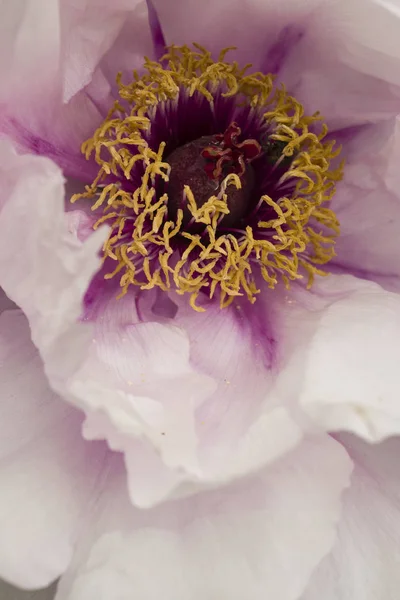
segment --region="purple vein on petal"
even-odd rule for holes
[[[265,60],[262,68],[264,72],[269,72],[274,74],[278,74],[290,53],[301,40],[304,36],[304,31],[298,26],[291,25],[283,28],[276,42],[271,47]]]
[[[158,15],[153,3],[152,0],[146,0],[147,4],[149,24],[151,32],[155,55],[156,59],[160,59],[165,52],[165,40],[164,36]]]

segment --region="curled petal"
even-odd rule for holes
[[[343,276],[338,276],[317,287],[314,293],[319,295],[316,306],[322,301],[323,308],[318,316],[318,325],[308,347],[300,403],[306,412],[328,431],[342,430],[351,431],[373,443],[400,432],[400,414],[398,398],[398,377],[397,368],[400,334],[400,296],[382,289],[379,285]]]
[[[81,435],[82,414],[55,395],[49,388],[38,351],[31,342],[28,322],[20,310],[4,311],[0,318],[0,358],[2,369],[2,393],[0,407],[0,486],[2,490],[0,501],[0,524],[2,539],[0,547],[0,575],[20,587],[36,588],[45,586],[62,574],[71,560],[75,543],[81,529],[82,517],[96,489],[96,482],[102,470],[107,450],[105,444],[84,442]]]
[[[343,510],[338,529],[337,539],[332,551],[322,562],[311,579],[306,592],[301,600],[341,600],[345,598],[360,598],[364,600],[393,599],[397,598],[400,581],[400,575],[398,567],[398,546],[400,537],[399,516],[400,487],[398,473],[399,438],[395,437],[380,444],[371,445],[361,441],[352,435],[342,434],[336,438],[348,451],[354,463],[354,468],[349,489],[343,494]]]
[[[146,600],[161,596],[177,600],[203,600],[221,595],[234,599],[263,600],[266,589],[281,600],[297,600],[303,591],[314,568],[334,544],[335,526],[340,515],[340,495],[348,483],[351,466],[346,452],[334,441],[326,437],[310,440],[271,468],[239,485],[215,492],[209,492],[198,496],[196,501],[179,501],[151,511],[127,511],[126,500],[116,480],[109,477],[107,484],[110,494],[98,507],[96,524],[78,548],[76,559],[60,584],[57,600],[106,600],[112,596],[128,600],[134,588],[139,598]],[[325,477],[329,468],[330,478]]]
[[[337,239],[335,264],[355,274],[374,280],[382,276],[400,278],[400,267],[398,257],[398,239],[400,216],[400,204],[398,163],[400,158],[400,122],[397,118],[380,125],[370,126],[349,139],[347,145],[347,159],[343,182],[339,186],[332,204],[341,224],[341,234]]]
[[[63,0],[47,1],[23,0],[8,6],[2,13],[2,34],[0,42],[0,73],[2,84],[0,95],[0,133],[10,136],[21,149],[52,158],[62,167],[65,173],[85,181],[90,180],[90,168],[80,154],[80,145],[103,119],[113,101],[113,88],[117,71],[138,67],[144,54],[152,54],[152,48],[146,7],[138,0],[116,0],[112,5],[101,0],[88,0],[78,3]],[[30,94],[25,93],[28,85]]]

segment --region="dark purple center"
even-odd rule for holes
[[[169,217],[175,220],[179,208],[183,210],[185,226],[193,219],[188,207],[184,188],[185,184],[190,187],[196,201],[197,207],[201,207],[211,196],[220,196],[222,192],[221,184],[230,172],[240,176],[241,188],[237,189],[235,185],[229,185],[226,190],[228,208],[230,212],[221,219],[221,224],[225,227],[232,227],[244,217],[248,210],[254,185],[254,173],[250,163],[261,154],[261,146],[256,140],[250,139],[238,142],[241,131],[237,123],[232,123],[223,134],[204,136],[189,142],[175,150],[166,158],[171,168],[168,186]]]

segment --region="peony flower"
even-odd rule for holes
[[[19,587],[38,590],[60,577],[56,600],[169,599],[389,600],[398,596],[399,486],[397,463],[400,423],[397,375],[400,325],[399,266],[396,230],[399,219],[398,177],[400,90],[400,4],[383,0],[180,1],[26,0],[2,7],[0,119],[0,250],[2,386],[1,419],[0,576]]]

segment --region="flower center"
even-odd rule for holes
[[[110,226],[110,234],[103,250],[104,262],[111,267],[105,278],[118,277],[123,294],[133,285],[145,290],[156,286],[164,290],[173,288],[180,294],[188,294],[192,308],[202,310],[198,304],[200,295],[218,296],[221,307],[227,306],[238,296],[245,295],[251,302],[255,302],[261,276],[272,289],[281,279],[287,287],[294,280],[306,277],[310,286],[315,275],[326,275],[320,268],[334,256],[334,243],[340,229],[335,214],[326,206],[335,192],[335,184],[342,176],[342,165],[329,166],[339,153],[332,142],[323,141],[328,131],[318,114],[306,117],[302,106],[282,88],[274,88],[272,75],[249,74],[235,63],[226,62],[224,50],[216,62],[204,48],[197,46],[193,49],[172,46],[159,62],[145,61],[145,73],[140,77],[135,71],[132,83],[123,84],[119,75],[120,99],[91,139],[83,144],[82,150],[89,159],[93,155],[100,168],[96,180],[73,199],[88,198],[98,219],[95,228],[106,221]]]
[[[196,204],[200,208],[214,195],[221,197],[226,193],[226,202],[229,213],[223,215],[219,223],[220,227],[236,226],[245,215],[250,205],[252,192],[254,187],[254,173],[249,163],[261,154],[261,145],[255,140],[246,140],[239,143],[237,139],[241,132],[240,128],[236,123],[232,123],[223,134],[202,137],[187,143],[173,151],[166,159],[171,168],[167,189],[168,195],[168,215],[172,220],[176,220],[179,208],[183,211],[183,224],[185,228],[196,225],[187,203],[184,190],[185,185],[189,186],[196,200]],[[234,186],[224,187],[224,180],[230,173],[235,173],[239,176],[241,187]],[[204,229],[205,225],[195,228],[200,231]]]

